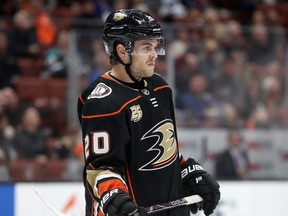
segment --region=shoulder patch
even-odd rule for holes
[[[111,94],[112,93],[112,89],[110,87],[103,83],[99,83],[90,94],[87,98],[87,99],[96,98],[103,98]]]

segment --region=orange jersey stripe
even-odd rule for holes
[[[159,164],[154,165],[156,166],[156,167],[165,165],[166,164],[167,164],[173,160],[174,160],[178,153],[176,151],[174,154],[170,159]]]
[[[136,201],[132,185],[130,175],[127,164],[126,165],[126,170],[127,182],[130,189],[130,194],[131,192],[130,196],[134,199],[132,200]]]
[[[82,95],[80,95],[79,98],[83,105],[85,104],[85,102],[82,97]]]
[[[101,76],[102,77],[106,79],[110,80],[117,83],[121,85],[123,85],[123,84],[109,76],[108,73],[106,73]]]
[[[165,88],[170,88],[170,86],[168,85],[163,85],[165,86],[161,86],[154,89],[153,91],[157,91],[162,89]]]
[[[103,182],[101,182],[98,186],[98,193],[100,197],[107,191],[109,191],[115,189],[119,189],[125,191],[127,193],[128,193],[128,189],[127,188],[123,183],[122,181],[116,178],[114,179],[107,180]]]
[[[87,119],[93,118],[106,117],[116,115],[120,113],[127,105],[137,100],[143,96],[137,96],[137,97],[132,99],[128,101],[118,110],[114,112],[104,114],[92,115],[88,116],[82,115],[82,118]]]

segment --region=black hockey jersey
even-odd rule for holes
[[[86,190],[86,216],[95,215],[104,215],[93,211],[99,210],[97,202],[104,191],[116,188],[120,188],[127,191],[133,198],[138,205],[146,207],[152,205],[177,199],[183,197],[180,164],[181,157],[178,150],[174,111],[172,97],[172,92],[168,84],[159,75],[155,74],[151,77],[145,79],[146,87],[141,89],[135,89],[120,82],[110,76],[106,73],[93,82],[79,97],[78,106],[78,113],[82,128],[83,140],[85,152],[85,158],[84,183]],[[189,207],[182,207],[167,211],[155,214],[155,216],[189,216]]]

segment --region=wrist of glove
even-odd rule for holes
[[[219,185],[213,177],[209,174],[193,159],[189,158],[181,167],[181,171],[184,195],[188,196],[196,194],[200,195],[203,199],[203,203],[200,207],[203,209],[206,216],[212,214],[214,210],[218,204],[220,197]],[[199,205],[195,204],[189,206],[191,211],[194,215],[199,209]]]
[[[137,205],[129,195],[123,191],[119,189],[113,189],[103,194],[100,200],[100,205],[105,215],[106,216],[114,216],[118,215],[129,216],[147,216],[147,214],[144,209],[145,208],[139,207]]]

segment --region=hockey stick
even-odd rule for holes
[[[144,208],[148,215],[149,215],[153,214],[157,212],[166,210],[182,206],[189,205],[202,202],[204,200],[198,195],[193,195],[189,196],[178,199],[164,203],[160,204],[158,204],[147,207]],[[59,210],[54,207],[50,204],[40,195],[36,189],[34,189],[35,192],[44,204],[57,216],[67,216]]]
[[[40,195],[36,189],[34,189],[35,192],[43,203],[57,216],[67,216],[64,214],[59,210],[54,207],[50,204]]]
[[[146,211],[148,215],[153,214],[157,212],[161,211],[178,207],[186,205],[190,205],[192,204],[199,203],[199,205],[201,205],[200,202],[204,201],[203,200],[199,195],[193,195],[185,197],[175,200],[160,204],[153,205],[149,207],[145,207],[145,211]]]

